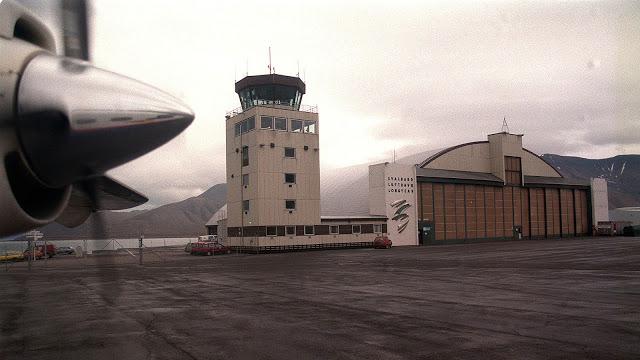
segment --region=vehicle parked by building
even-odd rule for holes
[[[34,251],[35,257],[35,259],[40,259],[46,256],[47,258],[51,258],[56,255],[56,248],[54,244],[47,244],[46,247],[46,252],[45,250],[45,246],[44,244],[34,245],[35,253]],[[30,253],[30,249],[26,249],[23,253],[24,259],[28,259]]]
[[[211,242],[195,242],[191,244],[190,255],[206,255],[210,256],[213,255],[226,254],[230,254],[232,249],[219,243]]]
[[[35,247],[34,252],[34,258],[37,260],[39,260],[43,258],[44,257],[44,253],[37,247]],[[23,258],[26,260],[28,260],[31,255],[31,251],[28,249],[23,252]]]
[[[373,245],[375,249],[387,249],[392,247],[392,241],[386,235],[382,235],[375,238]]]
[[[59,255],[71,255],[75,254],[75,250],[73,247],[67,246],[61,246],[63,247],[58,247],[56,250],[56,254]]]

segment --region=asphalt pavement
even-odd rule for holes
[[[437,359],[640,359],[640,238],[619,237],[500,242],[462,245],[393,248],[388,250],[358,249],[271,254],[192,257],[178,249],[145,253],[143,266],[132,254],[104,255],[86,258],[60,257],[38,263],[29,273],[25,263],[0,268],[0,359]]]

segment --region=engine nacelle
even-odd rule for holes
[[[15,125],[18,81],[25,67],[32,58],[44,53],[56,53],[55,43],[52,33],[32,14],[20,5],[8,1],[0,4],[0,74],[0,146],[0,234],[10,234],[17,233],[52,222],[61,214],[67,205],[71,191],[71,185],[54,188],[44,185],[35,175],[26,162],[19,143]]]
[[[0,131],[0,153],[2,157],[2,162],[0,166],[0,228],[4,234],[10,234],[22,232],[26,229],[42,226],[54,221],[64,210],[67,205],[71,191],[71,185],[59,188],[51,188],[44,185],[37,179],[28,167],[21,154],[14,134],[6,128]]]

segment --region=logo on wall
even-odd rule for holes
[[[391,219],[397,223],[397,227],[398,233],[402,233],[408,225],[409,221],[409,215],[405,213],[411,206],[411,205],[407,203],[407,200],[396,200],[389,205],[396,210],[395,211]]]

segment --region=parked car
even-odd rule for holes
[[[230,248],[219,243],[209,242],[195,242],[191,244],[190,255],[209,255],[228,254],[232,252]]]
[[[45,245],[39,245],[35,246],[43,253],[43,257],[45,253],[48,258],[52,258],[57,252],[56,246],[54,244],[50,244],[50,243],[46,245],[46,253],[44,249]]]
[[[44,253],[37,247],[36,246],[34,253],[36,261],[37,260],[41,259],[44,257]],[[28,249],[23,252],[23,256],[25,260],[28,260],[31,255],[31,251]]]
[[[67,246],[61,246],[63,247],[58,247],[56,251],[56,254],[67,255],[71,255],[75,254],[75,250],[73,247]]]
[[[374,248],[379,249],[387,249],[392,247],[392,241],[385,235],[383,236],[379,236],[374,239],[374,245],[373,243]]]

